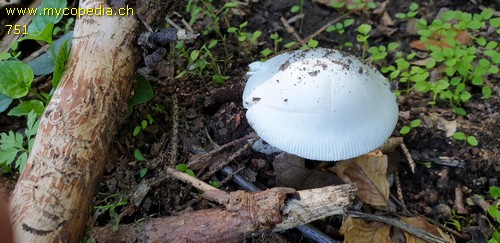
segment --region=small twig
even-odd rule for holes
[[[400,202],[403,206],[403,208],[405,208],[404,203],[404,199],[403,192],[400,179],[399,176],[399,174],[396,170],[395,177],[395,181],[397,188],[397,192],[398,198]]]
[[[224,191],[218,189],[202,181],[195,177],[189,175],[185,173],[183,173],[171,168],[167,168],[167,173],[168,173],[175,178],[184,182],[194,187],[203,191],[203,197],[209,200],[214,201],[222,205],[226,205],[230,197],[228,193]]]
[[[251,146],[251,144],[249,143],[245,143],[244,145],[235,152],[227,159],[222,162],[217,164],[216,166],[206,173],[200,178],[203,180],[205,180],[215,173],[220,170],[231,162],[234,161],[235,158],[239,156]]]
[[[412,172],[415,174],[416,170],[416,165],[411,155],[411,154],[408,149],[404,143],[403,139],[401,139],[401,141],[400,146],[404,153],[406,157]]]
[[[169,24],[176,29],[181,29],[181,27],[179,26],[172,20],[168,17],[165,18],[165,19],[168,24]]]
[[[307,37],[302,41],[307,42],[320,34],[324,31],[330,26],[334,24],[340,20],[348,16],[354,12],[354,10],[352,10],[330,21],[323,26],[315,32]]]
[[[448,243],[444,240],[419,228],[413,226],[400,220],[376,215],[367,214],[359,212],[353,211],[349,211],[350,215],[355,218],[361,218],[365,220],[376,221],[391,225],[399,228],[407,232],[427,241],[435,243]]]
[[[457,186],[455,189],[455,193],[454,208],[458,214],[466,214],[467,212],[467,211],[464,206],[463,195],[463,194],[462,190],[460,186]]]
[[[194,31],[191,25],[185,20],[181,14],[175,11],[172,13],[180,17],[181,19],[181,21],[187,30],[188,30],[192,33],[194,33]]]
[[[254,139],[252,136],[248,135],[243,137],[232,141],[223,145],[222,145],[215,149],[208,152],[209,153],[203,154],[200,158],[194,159],[192,160],[187,163],[188,167],[192,168],[194,166],[199,163],[203,160],[207,160],[214,155],[229,147],[239,143],[247,139]]]
[[[285,28],[288,33],[292,34],[293,37],[302,45],[306,45],[306,42],[300,37],[292,26],[288,24],[287,20],[283,17],[280,18],[280,19]]]
[[[170,150],[171,152],[169,161],[169,165],[177,165],[178,149],[178,140],[179,128],[178,130],[179,124],[179,118],[178,109],[179,111],[177,96],[176,94],[173,94],[172,99],[172,128],[171,145]]]

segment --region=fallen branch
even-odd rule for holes
[[[228,193],[215,188],[195,178],[172,169],[168,169],[169,174],[203,191],[203,197],[215,201],[225,206],[225,209],[210,209],[196,211],[177,216],[173,216],[164,218],[146,219],[139,225],[120,225],[118,232],[113,232],[109,226],[101,228],[94,228],[93,238],[100,242],[121,241],[130,242],[138,239],[152,241],[161,241],[184,240],[196,242],[240,242],[250,235],[266,231],[281,231],[302,225],[314,220],[334,215],[342,215],[354,197],[356,189],[355,184],[350,184],[299,191],[289,188],[275,188],[256,193],[241,191],[232,192]]]

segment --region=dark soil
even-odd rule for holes
[[[143,179],[153,182],[151,189],[137,209],[129,205],[117,207],[115,211],[122,216],[120,223],[133,223],[145,217],[168,216],[216,206],[200,197],[193,189],[178,181],[165,177],[167,167],[182,163],[186,164],[201,155],[253,132],[246,120],[241,98],[248,64],[260,58],[259,51],[273,45],[268,35],[277,31],[284,39],[283,43],[296,40],[284,28],[279,18],[289,19],[295,15],[289,9],[300,1],[276,0],[253,1],[236,12],[228,12],[221,27],[235,26],[244,21],[248,21],[248,32],[258,30],[263,32],[261,41],[256,49],[238,46],[234,41],[228,41],[228,50],[234,57],[226,74],[231,77],[226,83],[219,85],[192,77],[177,79],[172,78],[180,72],[179,67],[186,66],[184,59],[177,57],[172,43],[171,54],[167,59],[169,76],[161,78],[153,74],[149,77],[155,92],[155,98],[146,104],[136,107],[133,113],[123,120],[96,196],[96,203],[113,194],[121,194],[129,201]],[[491,230],[480,207],[469,204],[465,200],[476,194],[488,197],[489,186],[499,186],[500,168],[500,90],[498,85],[499,75],[488,77],[494,94],[491,99],[480,99],[481,90],[471,90],[474,99],[463,105],[468,115],[464,117],[457,116],[446,102],[439,103],[434,113],[427,103],[431,99],[426,95],[415,93],[399,97],[400,118],[393,136],[400,136],[399,129],[414,119],[420,118],[425,122],[404,136],[404,142],[417,163],[417,171],[413,174],[400,150],[391,158],[395,175],[399,176],[406,209],[413,215],[421,215],[450,231],[457,232],[454,236],[459,243],[479,239],[489,239]],[[403,0],[395,0],[388,3],[385,9],[395,22],[393,27],[381,24],[381,16],[370,10],[359,10],[349,15],[356,20],[355,26],[364,23],[372,24],[374,30],[370,39],[371,46],[393,42],[400,43],[404,52],[410,53],[409,42],[419,37],[407,32],[407,21],[398,21],[394,16],[397,12],[406,12],[411,2]],[[235,168],[243,168],[241,173],[262,189],[278,186],[272,164],[274,156],[261,154],[247,148],[229,164]],[[304,19],[291,24],[302,38],[314,33],[327,22],[339,16],[338,11],[315,2],[304,1]],[[435,0],[420,4],[419,14],[429,20],[433,19],[441,9],[446,8],[478,13],[483,6],[500,9],[492,0],[474,4],[470,1]],[[345,34],[324,33],[315,37],[322,47],[341,49],[360,57],[362,47],[357,45],[355,28],[350,27]],[[433,126],[432,116],[440,117],[447,121],[456,121],[457,130],[475,136],[480,143],[475,147],[446,136],[446,132]],[[335,239],[343,240],[338,231],[342,218],[336,217],[313,224]],[[217,158],[209,161],[213,163],[225,160],[241,148],[244,143],[237,143],[217,154]],[[277,239],[294,242],[307,240],[294,230],[278,234]],[[135,138],[131,133],[149,113],[155,121]],[[89,224],[93,226],[103,226],[112,222],[109,215],[96,213]],[[191,25],[195,31],[201,32],[212,24],[202,19]],[[9,118],[1,117],[2,130],[18,129]],[[457,213],[455,217],[463,227],[461,232],[449,223],[453,208]],[[188,45],[200,46],[209,41],[211,37],[202,36]],[[235,190],[239,187],[229,180],[220,187],[225,190]],[[132,154],[135,149],[139,149],[147,161],[137,161]],[[226,177],[221,173],[216,173],[206,180],[223,181]],[[342,48],[341,44],[348,40],[356,44],[351,48]],[[189,14],[181,7],[177,10],[184,18],[189,19]],[[200,179],[209,169],[194,171]],[[142,179],[138,173],[144,168],[149,169]],[[309,161],[308,168],[314,168],[319,162]],[[465,206],[465,211],[457,211],[457,203]],[[397,184],[392,186],[391,194],[396,195]],[[463,194],[463,199],[457,201],[457,191]],[[172,16],[173,20],[180,24],[180,16]],[[430,168],[423,165],[429,161]]]

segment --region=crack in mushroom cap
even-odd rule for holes
[[[329,161],[341,160],[355,157],[373,150],[382,145],[392,133],[396,125],[398,117],[398,108],[395,95],[391,92],[389,83],[377,70],[364,64],[356,58],[332,49],[319,48],[306,51],[295,51],[281,54],[272,58],[265,62],[255,62],[250,65],[250,70],[247,74],[248,78],[243,95],[243,106],[248,109],[246,116],[250,124],[260,137],[270,144],[284,151],[307,159]]]

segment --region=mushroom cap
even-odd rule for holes
[[[389,83],[377,70],[364,64],[356,58],[332,49],[317,48],[312,50],[287,52],[274,57],[265,62],[255,62],[249,65],[248,79],[243,94],[243,106],[248,109],[246,116],[249,123],[261,138],[270,144],[284,151],[312,160],[332,161],[352,158],[371,151],[381,146],[392,133],[398,120],[398,107],[395,95],[391,92]]]

